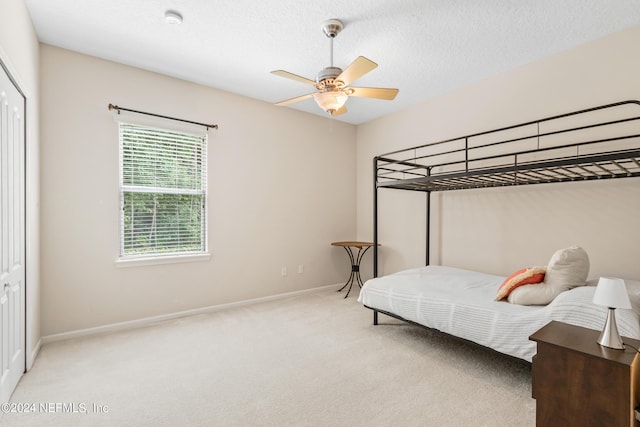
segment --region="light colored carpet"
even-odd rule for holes
[[[353,294],[347,299],[331,289],[319,292],[160,323],[143,328],[52,343],[43,347],[32,370],[24,376],[11,398],[12,404],[35,404],[35,413],[3,414],[0,419],[2,426],[417,426],[535,426],[535,401],[531,397],[531,367],[526,364],[432,331],[381,316],[381,326],[372,326],[372,312],[361,306]],[[82,413],[64,413],[75,408]]]

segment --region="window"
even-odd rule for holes
[[[206,134],[195,134],[125,123],[119,123],[120,152],[120,260],[125,259],[164,256],[174,256],[205,253],[207,249],[206,234]]]

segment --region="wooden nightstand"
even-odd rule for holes
[[[531,335],[530,339],[537,342],[537,354],[533,357],[532,374],[532,396],[536,401],[536,426],[640,426],[634,415],[634,408],[638,405],[639,367],[639,358],[635,349],[627,346],[625,350],[616,350],[600,346],[597,342],[600,332],[559,322],[553,321]],[[640,349],[640,341],[623,337],[624,342]]]

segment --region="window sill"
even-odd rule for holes
[[[201,254],[173,255],[163,256],[138,257],[122,258],[117,259],[115,262],[116,267],[121,268],[145,266],[151,265],[170,264],[177,263],[196,262],[209,261],[212,256],[208,253],[203,253]]]

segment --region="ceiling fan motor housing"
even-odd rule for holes
[[[315,81],[319,83],[327,79],[334,79],[340,75],[342,73],[342,69],[338,67],[326,67],[318,73],[318,74]]]

